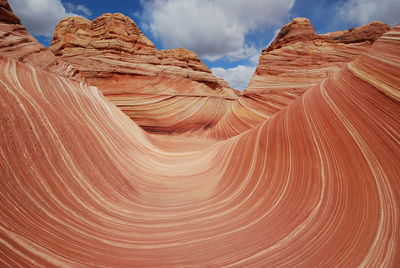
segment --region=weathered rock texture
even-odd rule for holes
[[[259,64],[246,92],[247,93],[268,93],[268,91],[277,90],[288,92],[292,92],[297,95],[304,93],[306,90],[318,83],[332,73],[339,70],[359,55],[363,54],[377,38],[390,29],[388,25],[380,22],[373,22],[353,29],[320,35],[317,35],[309,20],[305,18],[297,18],[283,27],[269,47],[263,51],[259,61]]]
[[[208,93],[232,96],[232,91],[224,80],[215,77],[204,63],[200,61],[196,54],[183,48],[164,50],[157,50],[152,43],[141,31],[131,19],[119,13],[113,14],[107,13],[91,21],[78,17],[72,17],[62,20],[56,28],[55,34],[51,46],[52,52],[80,69],[89,83],[98,86],[101,90],[103,84],[108,84],[108,79],[114,82],[115,75],[126,75],[130,79],[140,76],[157,76],[162,77],[187,79],[203,83],[209,87],[201,88],[198,93]],[[179,88],[171,88],[172,92],[180,92]]]
[[[352,29],[319,35],[315,31],[309,20],[305,18],[296,18],[282,28],[273,42],[261,54],[259,64],[247,88],[228,113],[208,135],[217,136],[222,133],[220,129],[224,129],[224,134],[221,138],[229,137],[250,129],[269,118],[285,107],[329,75],[338,71],[348,63],[367,51],[377,38],[390,29],[388,25],[380,22],[374,22]]]
[[[233,138],[213,143],[195,137],[192,145],[183,137],[175,137],[174,150],[170,150],[164,139],[149,135],[102,96],[96,88],[39,69],[0,55],[0,267],[13,267],[220,267],[225,266],[248,267],[397,267],[400,262],[400,171],[398,167],[400,152],[400,27],[398,26],[378,39],[367,53],[326,79],[254,129]]]
[[[57,73],[69,77],[80,80],[79,71],[68,64],[57,58],[45,47],[39,44],[34,37],[33,38],[22,24],[19,19],[12,11],[10,6],[6,0],[0,0],[0,55],[7,56],[22,62],[30,63],[31,64],[42,69]]]
[[[235,137],[221,141],[198,137],[150,135],[105,98],[97,88],[72,79],[43,65],[26,62],[17,56],[20,50],[29,51],[28,46],[10,45],[0,57],[0,267],[278,267],[397,267],[400,262],[400,124],[400,26],[396,26],[377,40],[366,53],[334,72],[261,124]],[[168,76],[156,90],[179,92],[200,90],[197,82]],[[156,94],[144,97],[153,78],[148,82],[142,77],[139,81],[143,89],[143,110],[156,101]],[[118,90],[128,90],[128,83],[118,76],[113,76],[116,84],[125,85]],[[7,8],[2,22],[17,24]],[[180,81],[183,87],[171,90],[164,82]],[[178,118],[187,108],[174,108]],[[221,137],[230,129],[218,128]],[[179,96],[187,103],[188,96]],[[239,111],[239,120],[245,112]]]
[[[237,96],[224,80],[215,77],[203,62],[192,52],[183,48],[164,50],[157,50],[149,39],[145,36],[131,19],[121,14],[105,14],[91,21],[78,17],[72,17],[62,20],[58,25],[51,45],[51,49],[55,55],[79,69],[90,85],[97,86],[109,100],[118,106],[129,116],[147,130],[163,132],[185,132],[209,127],[215,124],[229,108]]]

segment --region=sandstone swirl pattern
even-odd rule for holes
[[[12,11],[7,1],[8,0],[0,0],[0,55],[7,56],[20,61],[29,63],[35,66],[43,69],[52,72],[74,79],[81,79],[79,71],[70,65],[57,58],[45,47],[39,44],[29,33],[21,23],[19,19]]]
[[[396,26],[377,40],[368,52],[318,84],[255,128],[235,137],[217,142],[210,142],[199,138],[196,146],[185,148],[186,137],[175,137],[175,150],[158,144],[164,142],[161,138],[147,134],[133,121],[103,97],[96,87],[89,86],[83,81],[75,81],[1,55],[0,84],[0,232],[0,267],[53,267],[127,267],[132,266],[241,267],[395,267],[400,265],[400,169],[400,119],[400,27]]]
[[[217,123],[230,108],[237,97],[226,81],[215,77],[203,62],[192,52],[183,48],[164,50],[157,50],[152,43],[141,31],[131,19],[121,14],[113,14],[107,13],[91,21],[78,17],[72,17],[62,20],[57,27],[51,46],[53,53],[79,70],[88,83],[98,87],[107,98],[144,129],[154,132],[173,133],[191,132],[209,128]]]
[[[351,29],[319,35],[315,31],[309,20],[305,18],[296,18],[282,28],[274,40],[261,54],[259,64],[247,88],[234,104],[232,108],[207,135],[218,138],[225,138],[237,135],[259,124],[274,115],[313,86],[317,84],[331,74],[338,71],[348,63],[367,51],[373,42],[380,36],[389,29],[388,25],[377,21]]]

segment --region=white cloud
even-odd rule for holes
[[[215,60],[223,58],[230,60],[239,60],[253,57],[258,53],[258,49],[252,44],[246,40],[246,35],[253,31],[264,31],[276,26],[280,26],[288,16],[288,14],[294,4],[295,0],[249,0],[245,1],[241,0],[142,0],[142,4],[144,8],[144,12],[141,17],[147,25],[155,37],[161,40],[165,48],[169,48],[184,47],[194,51],[201,57],[211,60]]]
[[[48,36],[49,37],[53,36],[55,27],[61,19],[70,16],[78,16],[78,14],[72,13],[67,11],[63,4],[60,0],[8,0],[11,6],[16,15],[20,18],[22,22],[27,28],[31,34],[36,35]],[[82,5],[74,5],[74,9],[73,12],[80,13],[84,15],[88,15],[89,9]]]
[[[261,55],[261,50],[259,51],[255,54],[250,57],[249,60],[250,62],[254,64],[258,64],[259,63],[259,59]]]
[[[66,2],[65,5],[66,9],[70,12],[74,12],[81,13],[86,16],[91,16],[92,14],[92,13],[86,6],[79,4],[75,4]]]
[[[373,20],[379,20],[388,24],[394,25],[400,22],[400,0],[378,0],[380,1],[372,0],[348,0],[340,5],[338,14],[341,18],[353,23],[361,24],[365,24]]]
[[[223,78],[230,84],[230,86],[236,89],[241,89],[241,90],[246,88],[250,79],[254,73],[256,66],[251,66],[239,65],[237,66],[232,68],[228,68],[226,69],[221,67],[217,67],[211,68],[211,69],[215,76]]]

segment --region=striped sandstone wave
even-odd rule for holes
[[[1,57],[0,88],[0,174],[0,267],[53,267],[130,267],[202,266],[213,267],[397,267],[400,263],[400,172],[398,165],[400,158],[400,59],[400,27],[396,26],[377,40],[367,53],[327,78],[255,128],[235,137],[222,141],[210,143],[199,138],[198,146],[185,149],[185,137],[175,137],[176,151],[162,145],[163,139],[146,133],[123,113],[104,98],[97,88],[50,73],[6,57]]]
[[[247,88],[223,119],[207,134],[212,137],[223,138],[231,137],[254,127],[272,116],[331,74],[337,72],[349,62],[366,52],[374,41],[385,32],[389,30],[389,26],[383,23],[374,21],[368,24],[351,29],[319,35],[315,31],[309,20],[305,18],[296,18],[282,28],[275,39],[261,54],[258,66]]]
[[[78,70],[55,56],[48,49],[37,42],[36,40],[21,23],[19,19],[12,11],[10,6],[6,0],[0,0],[0,55],[7,56],[19,61],[29,63],[35,66],[43,69],[52,72],[68,77],[79,80],[81,77]]]
[[[130,18],[121,14],[113,14],[107,13],[91,21],[78,17],[64,18],[57,26],[50,49],[59,58],[69,63],[80,71],[90,85],[97,86],[110,101],[119,107],[133,120],[148,131],[166,133],[174,133],[191,132],[208,128],[216,124],[229,109],[237,97],[235,93],[223,79],[215,77],[205,64],[192,52],[183,48],[164,50],[157,50],[153,44]],[[144,95],[149,105],[145,105],[143,99]]]

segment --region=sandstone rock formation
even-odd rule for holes
[[[389,26],[383,23],[375,21],[365,25],[352,29],[319,35],[315,31],[309,20],[305,18],[296,18],[282,28],[272,43],[261,54],[259,64],[246,90],[232,107],[232,109],[208,135],[217,137],[225,130],[221,138],[233,136],[250,129],[269,118],[303,94],[310,88],[332,74],[338,71],[348,63],[367,51],[373,42],[385,32],[389,30]]]
[[[10,6],[6,0],[0,0],[0,55],[5,55],[20,61],[29,63],[40,68],[76,79],[80,79],[79,71],[68,64],[57,58],[45,47],[41,45],[32,37],[21,23],[19,19],[12,11]]]
[[[351,61],[368,50],[371,44],[380,36],[385,32],[389,30],[389,26],[380,22],[373,22],[353,29],[320,35],[317,35],[309,20],[304,18],[296,18],[282,28],[275,39],[268,48],[263,51],[256,71],[250,83],[246,93],[259,93],[264,94],[270,91],[277,91],[292,92],[297,95],[304,93],[311,86],[313,86],[332,73],[339,70]]]
[[[14,58],[13,53],[1,53],[0,61],[0,267],[280,267],[397,267],[400,262],[400,171],[398,167],[400,152],[400,24],[381,36],[365,53],[335,72],[256,127],[229,139],[218,141],[204,137],[160,136],[147,133],[119,109],[105,98],[98,88]]]
[[[0,173],[0,210],[1,266],[89,266],[93,267],[162,266],[357,267],[394,267],[400,262],[400,189],[398,164],[400,149],[400,80],[398,75],[400,63],[400,27],[396,27],[376,42],[368,53],[322,82],[270,119],[249,132],[210,146],[203,143],[194,149],[173,152],[156,146],[155,137],[150,137],[120,111],[103,98],[96,89],[41,70],[35,70],[23,63],[1,56],[0,89],[0,138]]]
[[[208,86],[200,89],[198,93],[212,93],[223,95],[232,96],[232,91],[224,80],[215,77],[203,62],[192,52],[182,48],[157,51],[152,43],[141,31],[131,19],[119,13],[113,14],[107,13],[91,21],[78,17],[70,17],[62,20],[56,28],[51,47],[52,52],[80,69],[85,77],[89,84],[99,86],[100,89],[118,74],[129,79],[134,79],[138,76],[156,76],[170,78],[188,79],[202,83]],[[181,93],[180,88],[169,88],[170,92]]]
[[[62,20],[58,25],[51,45],[51,49],[55,55],[79,69],[90,85],[97,86],[110,101],[118,106],[129,116],[147,130],[159,132],[184,132],[207,128],[215,124],[229,109],[237,96],[224,80],[215,77],[203,62],[192,52],[183,48],[164,50],[157,50],[149,39],[145,36],[131,19],[121,14],[105,14],[91,21],[78,17],[72,17]]]

